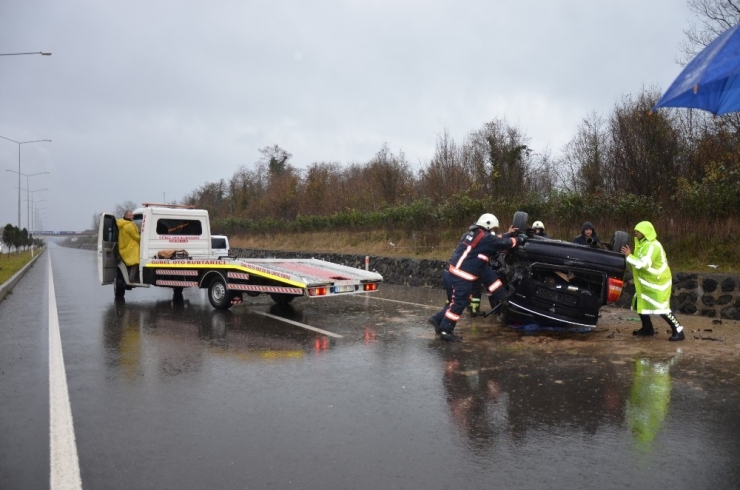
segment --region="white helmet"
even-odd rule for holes
[[[499,221],[493,214],[487,213],[482,215],[481,215],[476,224],[477,225],[484,228],[489,231],[499,226]]]
[[[542,221],[535,221],[532,226],[532,228],[536,229],[540,228],[544,230],[545,228],[545,227]]]

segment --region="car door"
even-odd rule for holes
[[[101,285],[111,284],[115,281],[117,272],[119,259],[118,246],[118,229],[115,216],[111,214],[102,213],[99,224],[97,250],[97,254],[98,274]]]

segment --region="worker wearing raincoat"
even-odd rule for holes
[[[116,222],[119,230],[118,243],[120,257],[129,270],[129,278],[130,282],[136,282],[139,262],[140,260],[140,235],[137,227],[133,221],[133,215],[132,211],[128,210],[124,212],[124,217]]]
[[[636,293],[633,298],[632,309],[636,310],[642,322],[642,328],[633,332],[635,336],[653,336],[655,332],[649,315],[653,314],[661,316],[670,326],[672,334],[669,340],[674,341],[684,340],[683,328],[673,314],[670,308],[672,277],[667,261],[665,252],[661,244],[657,239],[657,234],[652,224],[646,220],[637,224],[634,229],[635,241],[635,249],[633,254],[628,244],[621,248],[621,252],[626,256],[626,260],[632,269]]]

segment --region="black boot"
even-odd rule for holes
[[[652,336],[656,334],[654,329],[649,315],[639,314],[642,323],[642,327],[638,330],[633,331],[633,335],[638,336]]]
[[[440,336],[441,340],[449,342],[462,342],[462,337],[458,336],[453,333],[456,323],[449,320],[450,319],[445,318],[440,325]]]
[[[433,327],[436,334],[440,334],[441,333],[440,324],[439,324],[434,316],[430,316],[429,318],[428,316],[427,322]]]
[[[440,336],[441,340],[449,342],[462,342],[462,337],[456,335],[452,332],[445,331],[441,331]]]
[[[683,328],[673,314],[670,312],[667,314],[660,315],[667,322],[671,329],[672,335],[669,339],[669,341],[680,341],[685,339],[685,335],[683,331]]]

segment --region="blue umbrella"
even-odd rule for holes
[[[740,110],[740,23],[724,32],[698,54],[684,69],[657,103],[654,109],[662,107],[675,107],[696,108],[706,110],[714,114],[719,115]]]

